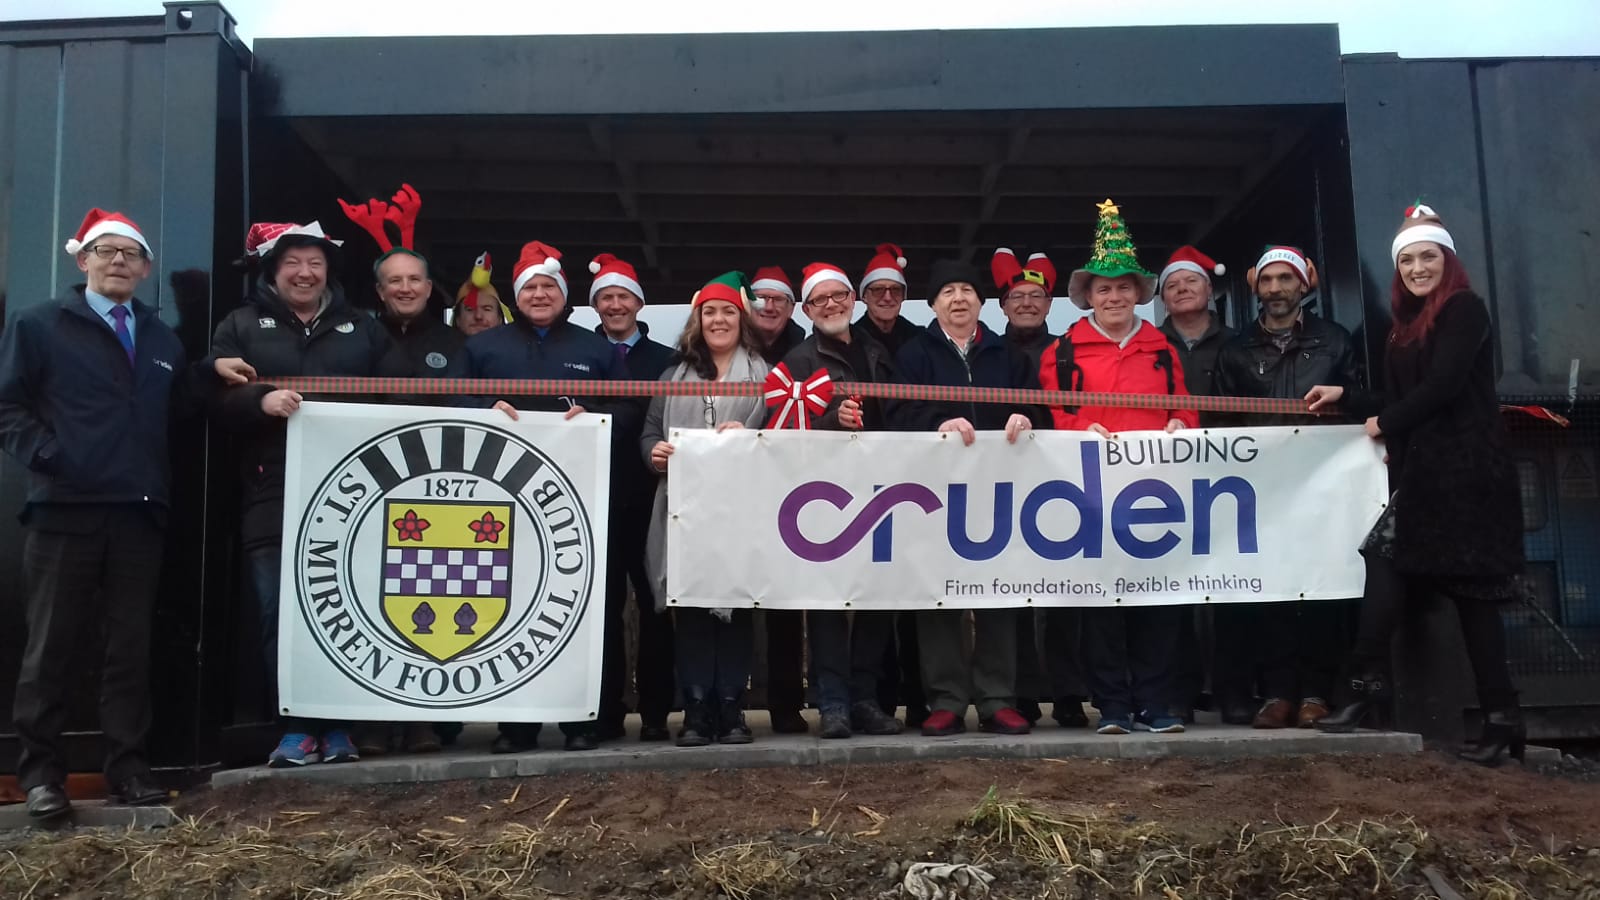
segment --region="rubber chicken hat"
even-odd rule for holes
[[[490,254],[486,251],[476,258],[472,271],[468,278],[458,289],[455,296],[457,302],[450,312],[447,324],[452,324],[463,307],[474,310],[478,308],[478,304],[492,301],[498,305],[503,324],[510,324],[512,320],[512,312],[504,303],[491,283],[492,265]]]

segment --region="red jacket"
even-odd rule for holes
[[[1044,350],[1041,359],[1040,381],[1043,389],[1138,394],[1188,395],[1181,363],[1164,333],[1141,319],[1139,329],[1123,348],[1116,345],[1084,318],[1073,324],[1064,335]],[[1178,418],[1189,428],[1199,427],[1197,411],[1088,406],[1077,408],[1051,407],[1056,429],[1085,430],[1096,422],[1112,432],[1164,429],[1169,419]],[[1069,359],[1074,371],[1069,373],[1060,370],[1064,359]],[[1063,342],[1070,342],[1070,347],[1062,348]]]

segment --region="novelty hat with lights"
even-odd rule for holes
[[[1117,278],[1134,275],[1140,286],[1140,303],[1148,302],[1155,294],[1155,276],[1140,265],[1136,256],[1137,251],[1117,206],[1109,198],[1097,206],[1099,217],[1096,229],[1094,251],[1090,261],[1072,273],[1068,287],[1068,295],[1074,304],[1083,309],[1089,309],[1089,287],[1094,277]]]

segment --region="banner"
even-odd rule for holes
[[[981,432],[971,447],[952,434],[675,431],[668,483],[667,601],[678,606],[861,609],[1010,606],[1090,606],[1247,602],[1360,597],[1365,572],[1357,549],[1388,499],[1381,447],[1356,426],[1313,426],[1124,433],[1106,440],[1084,432],[1029,431],[1013,446],[997,432]]]
[[[279,697],[284,715],[384,721],[582,721],[596,717],[605,589],[610,417],[524,412],[516,422],[493,410],[307,402],[289,419],[279,622]]]

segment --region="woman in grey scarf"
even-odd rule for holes
[[[751,612],[747,609],[679,608],[676,612],[676,676],[684,698],[684,724],[677,738],[678,747],[706,746],[715,738],[719,743],[740,744],[753,741],[743,715],[744,692],[749,678],[752,643]],[[678,345],[678,362],[663,374],[662,381],[721,381],[762,383],[768,371],[751,324],[748,282],[742,273],[732,271],[707,284],[692,300],[692,311]],[[676,429],[761,427],[766,413],[760,396],[739,397],[706,395],[652,398],[641,438],[641,450],[649,466],[664,475],[656,490],[646,550],[647,566],[655,582],[658,610],[665,602],[666,503],[670,480],[669,462],[675,448],[668,438]]]

